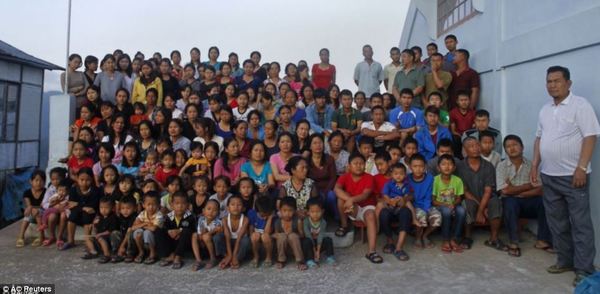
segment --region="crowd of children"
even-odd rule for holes
[[[367,95],[362,91],[340,90],[335,84],[335,67],[329,63],[329,50],[320,51],[321,61],[310,68],[303,62],[286,64],[284,77],[280,77],[280,64],[276,62],[261,64],[261,53],[255,52],[240,65],[237,54],[229,54],[227,62],[218,62],[219,51],[216,46],[208,50],[209,61],[201,62],[198,48],[190,50],[191,62],[181,67],[181,54],[174,50],[167,59],[156,53],[148,60],[139,51],[133,59],[119,50],[105,56],[100,63],[102,73],[96,74],[98,59],[91,55],[85,58],[85,73],[76,72],[82,61],[76,53],[70,57],[71,70],[85,77],[85,97],[78,109],[78,118],[71,128],[70,154],[64,161],[67,168],[54,168],[49,173],[50,183],[45,189],[46,175],[40,170],[31,176],[31,189],[24,194],[25,216],[16,244],[23,248],[28,224],[36,221],[39,234],[31,246],[55,246],[62,251],[75,246],[76,228],[83,227],[86,252],[83,259],[97,259],[100,263],[133,262],[181,268],[186,255],[194,254],[193,269],[238,268],[246,260],[251,267],[285,266],[288,256],[292,256],[299,270],[336,263],[332,238],[326,235],[327,221],[339,223],[335,238],[345,236],[355,223],[366,226],[368,245],[367,259],[374,263],[384,262],[376,243],[378,231],[387,237],[382,251],[404,261],[410,259],[405,249],[408,234],[414,232],[414,247],[434,248],[430,235],[440,226],[444,252],[460,253],[469,248],[463,241],[463,228],[466,218],[463,180],[454,172],[463,155],[461,144],[465,137],[476,137],[483,157],[495,166],[501,159],[496,146],[500,133],[489,127],[489,112],[475,109],[469,89],[455,89],[454,105],[448,99],[449,84],[421,97],[422,89],[398,88],[402,81],[390,84],[389,93]],[[392,64],[418,62],[419,71],[427,72],[427,65],[415,57],[418,50],[407,52],[392,48]],[[431,60],[433,71],[438,70],[438,56],[433,54]]]

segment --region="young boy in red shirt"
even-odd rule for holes
[[[368,248],[367,259],[374,263],[382,263],[383,259],[376,251],[377,223],[375,213],[376,200],[372,193],[374,186],[374,180],[373,176],[365,172],[365,158],[359,154],[352,154],[349,159],[349,171],[338,178],[335,188],[335,193],[338,200],[338,208],[340,215],[340,226],[336,232],[336,236],[341,237],[345,236],[349,229],[348,218],[355,221],[361,221],[365,223],[367,228]]]
[[[466,91],[462,90],[458,91],[457,102],[457,107],[453,108],[450,112],[450,128],[455,144],[454,149],[455,155],[459,155],[462,148],[461,139],[464,132],[474,127],[475,119],[475,110],[470,107],[470,94]],[[457,157],[462,158],[461,155]]]

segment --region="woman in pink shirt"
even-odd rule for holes
[[[336,70],[335,66],[329,63],[329,50],[326,48],[322,48],[319,52],[321,62],[312,66],[312,80],[316,87],[317,88],[328,89],[331,84],[335,84],[336,76]]]
[[[239,155],[239,145],[237,141],[233,138],[227,138],[224,142],[224,152],[220,158],[216,161],[214,169],[214,178],[219,176],[224,175],[231,179],[232,185],[236,185],[241,175],[241,167],[247,160]]]

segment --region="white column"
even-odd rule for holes
[[[48,156],[47,173],[54,167],[65,166],[57,161],[67,156],[68,154],[68,148],[69,128],[71,120],[71,105],[74,105],[74,98],[69,95],[60,94],[62,95],[55,95],[50,97],[49,102],[49,125],[48,148],[49,152]]]

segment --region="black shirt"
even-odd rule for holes
[[[189,211],[184,212],[183,218],[179,221],[179,225],[175,220],[175,215],[174,211],[170,211],[172,212],[168,213],[163,226],[165,230],[169,230],[178,229],[194,231],[196,230],[196,217]]]
[[[137,214],[136,213],[132,213],[130,216],[126,217],[122,216],[122,215],[118,217],[118,228],[120,232],[124,235],[125,235],[127,231],[133,224],[134,223],[137,216]]]
[[[89,192],[87,194],[83,194],[78,187],[73,187],[70,192],[69,197],[69,201],[78,203],[78,207],[81,208],[86,207],[90,207],[97,211],[99,206],[99,201],[101,197],[101,192],[94,187],[90,188]]]
[[[23,193],[23,199],[29,199],[30,205],[33,207],[40,207],[46,191],[44,188],[38,196],[38,198],[35,197],[31,189],[29,189]]]
[[[178,100],[180,96],[180,86],[179,82],[175,78],[171,76],[169,80],[165,80],[161,78],[163,91],[164,95],[168,94],[172,94],[174,99]]]
[[[110,232],[114,231],[119,230],[119,221],[117,217],[114,213],[111,212],[108,216],[104,217],[98,213],[99,221],[95,226],[96,232],[97,234],[105,232]]]

